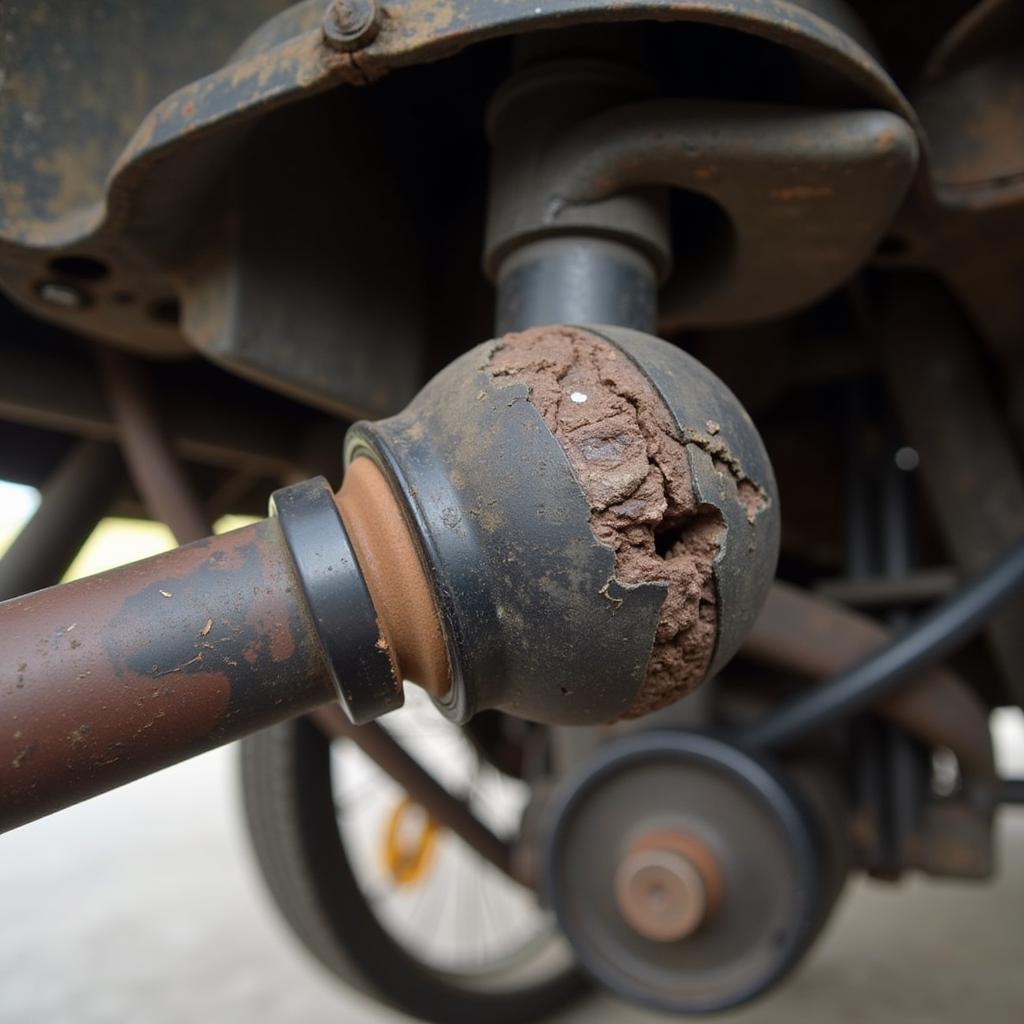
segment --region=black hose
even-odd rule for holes
[[[740,733],[737,739],[741,744],[758,750],[784,747],[824,726],[863,709],[957,649],[974,635],[994,613],[1024,589],[1024,542],[1020,542],[956,595],[925,616],[884,649],[866,659],[853,668],[810,692],[792,699]]]

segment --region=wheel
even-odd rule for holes
[[[839,888],[817,814],[782,773],[722,740],[692,732],[642,732],[607,744],[565,785],[550,807],[550,828],[545,853],[546,887],[560,922],[581,963],[594,980],[629,1001],[668,1013],[709,1013],[745,1004],[778,983],[803,956],[823,923]]]
[[[242,742],[242,785],[247,822],[259,865],[275,901],[296,935],[325,966],[369,996],[421,1019],[452,1024],[509,1024],[540,1020],[586,989],[553,917],[538,905],[536,895],[517,885],[447,832],[420,832],[416,862],[411,871],[381,862],[397,832],[408,831],[401,790],[350,742],[329,742],[309,720],[299,719],[255,735]],[[529,792],[527,784],[502,774],[477,751],[478,740],[440,718],[427,701],[410,694],[409,706],[383,720],[393,735],[445,785],[468,798],[475,812],[503,837],[514,836]]]

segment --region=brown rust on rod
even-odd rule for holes
[[[335,695],[276,520],[268,520],[149,559],[0,604],[0,700],[0,831],[11,828],[331,700]]]

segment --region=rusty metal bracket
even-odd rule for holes
[[[886,111],[821,111],[752,104],[657,100],[621,105],[588,118],[554,139],[535,162],[537,174],[492,198],[485,262],[496,277],[504,257],[524,239],[592,231],[615,235],[620,219],[614,206],[602,216],[602,204],[656,186],[671,186],[710,198],[725,212],[728,223],[725,240],[708,239],[703,251],[723,254],[717,262],[709,258],[699,272],[684,266],[662,293],[661,327],[667,329],[757,321],[811,303],[849,278],[871,255],[897,211],[917,167],[918,147],[911,123]],[[629,219],[620,229],[625,239],[647,249],[663,270],[667,254]]]
[[[1024,436],[1024,401],[1024,364],[1019,343],[1024,311],[1024,244],[1024,54],[1024,25],[1018,0],[986,0],[971,6],[962,19],[953,26],[932,55],[911,98],[919,114],[922,136],[931,161],[930,173],[922,178],[895,225],[890,243],[877,259],[884,268],[925,270],[940,276],[952,289],[1011,376],[1018,437]]]

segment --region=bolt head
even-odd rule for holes
[[[378,34],[380,27],[380,10],[375,0],[333,0],[324,17],[323,24],[323,35],[325,43],[335,49],[349,52],[361,49],[369,45]]]

